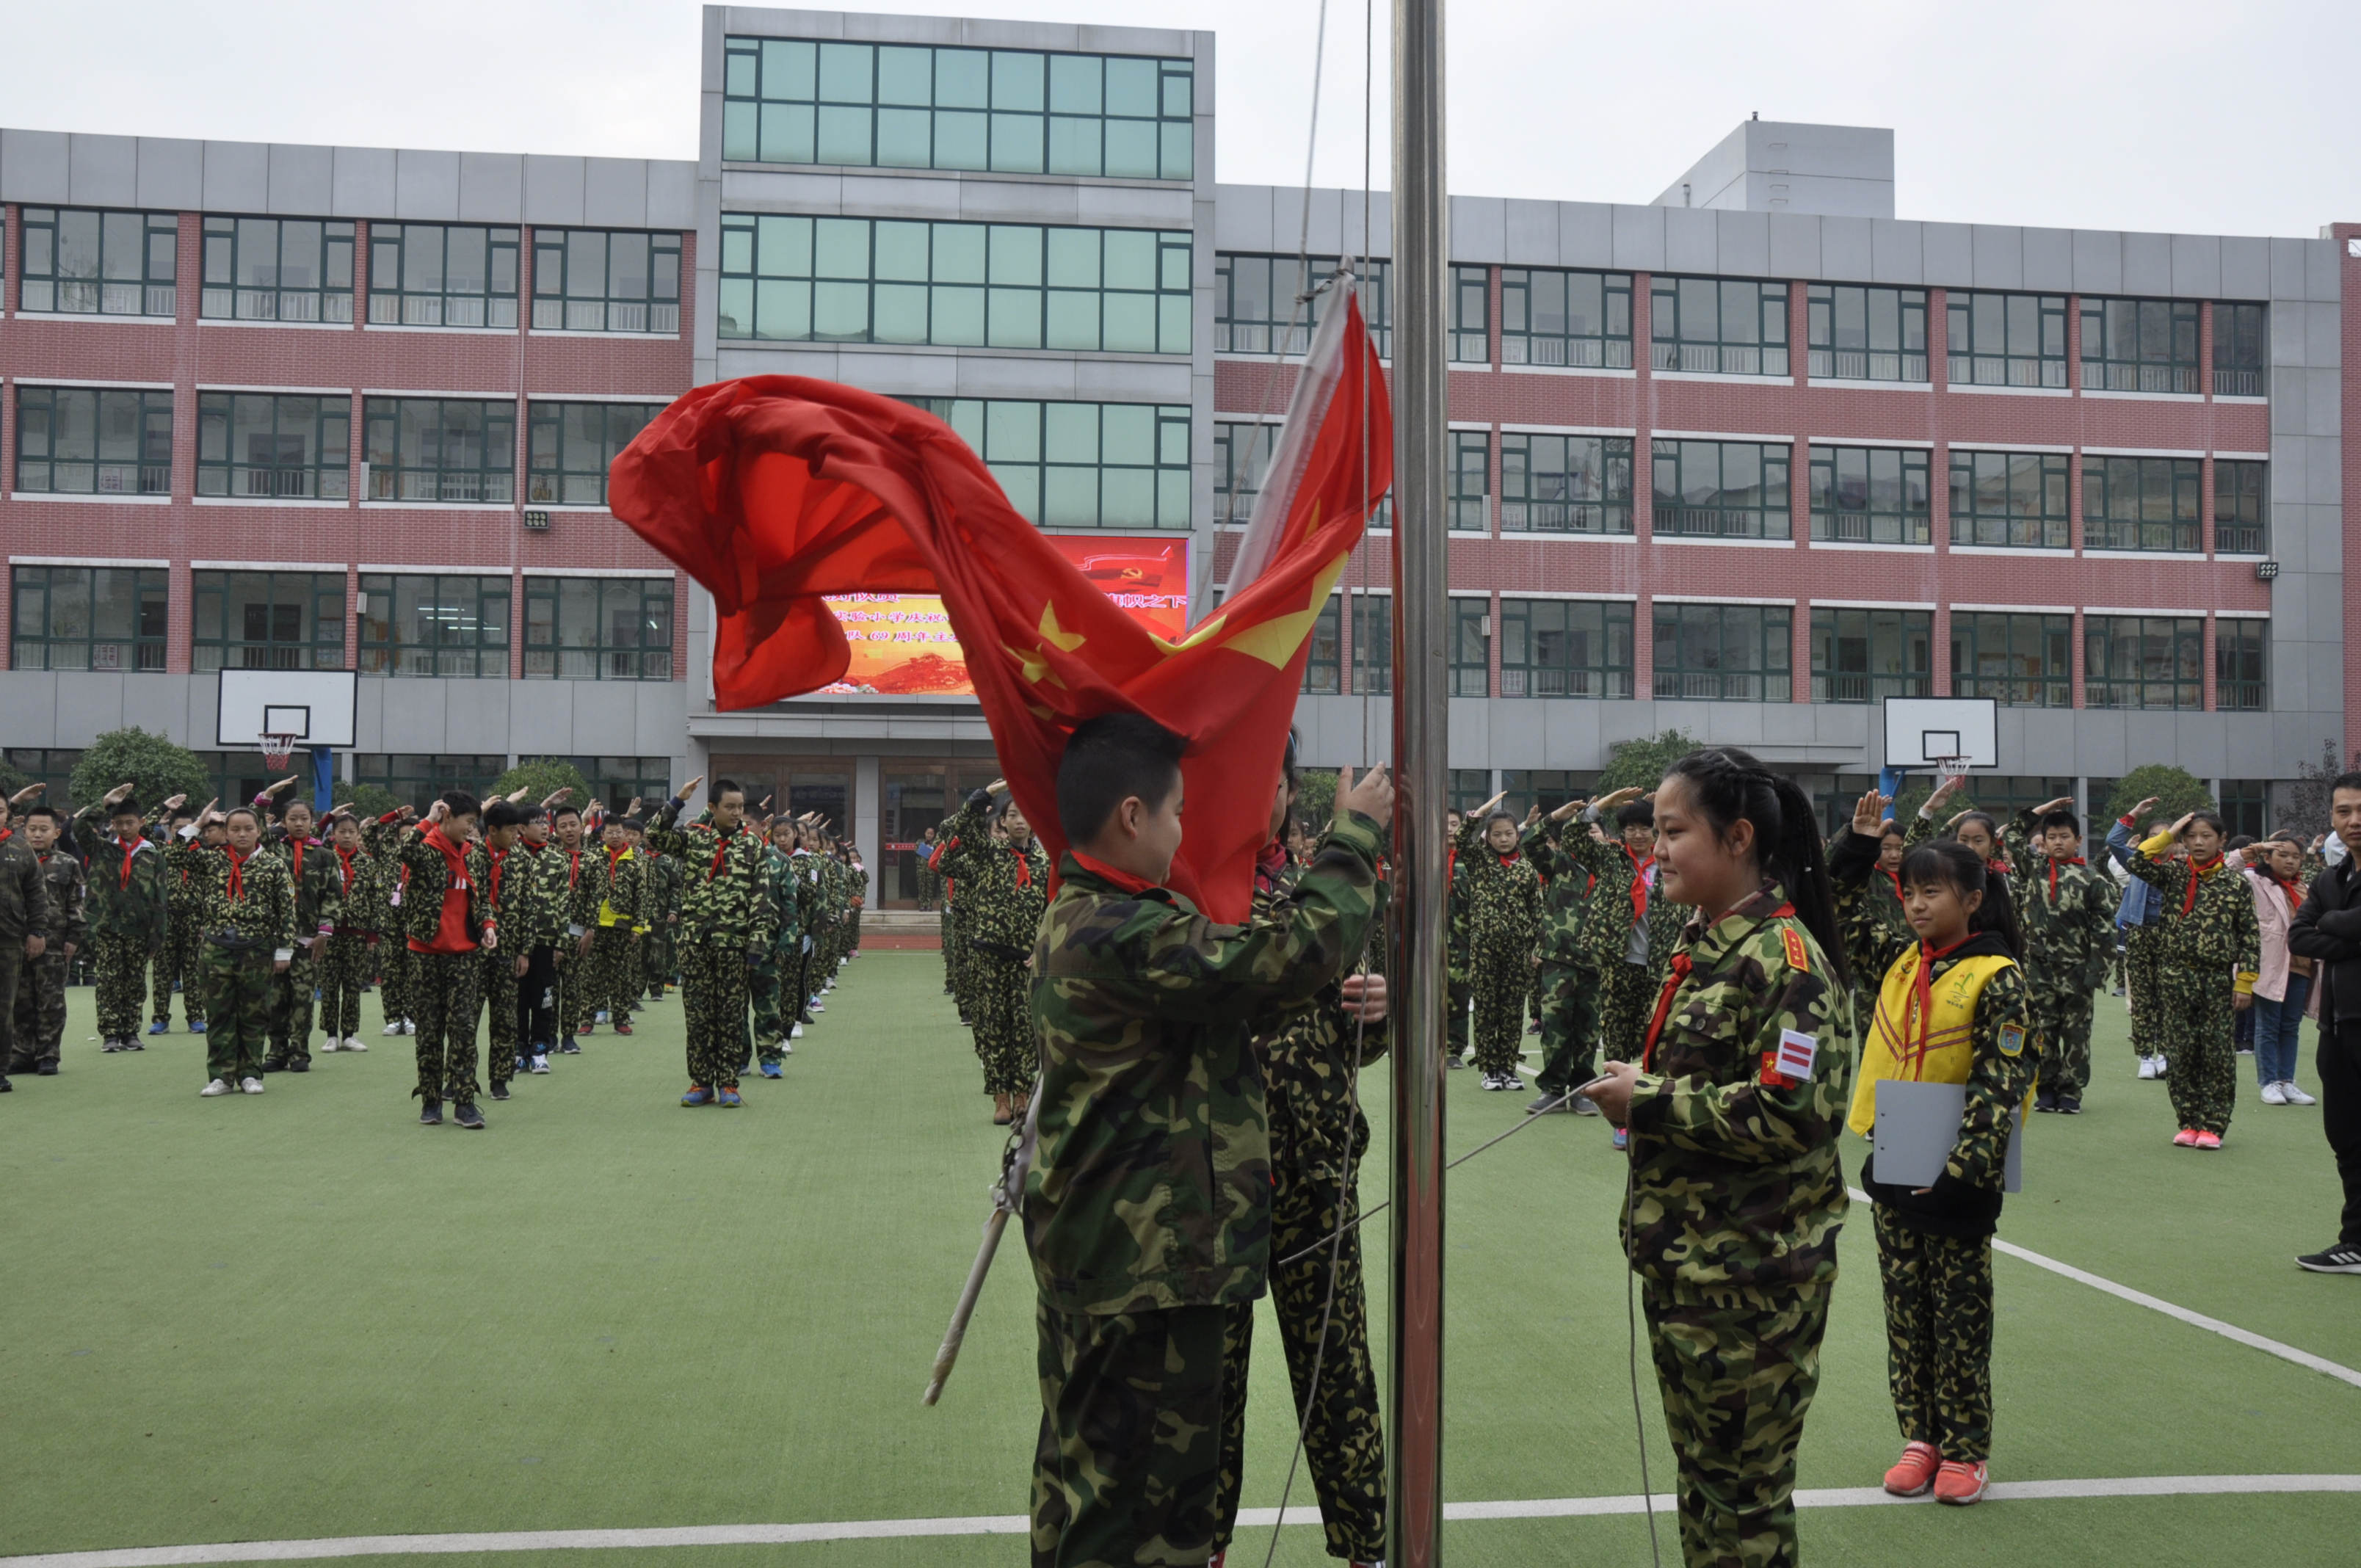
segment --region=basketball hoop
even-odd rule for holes
[[[289,766],[299,738],[291,734],[265,734],[260,737],[259,746],[268,769],[275,773]]]
[[[1971,765],[1971,759],[1964,755],[1934,757],[1930,759],[1936,769],[1939,787],[1950,788],[1963,782]]]

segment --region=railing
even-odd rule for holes
[[[159,495],[170,493],[170,466],[130,463],[99,463],[95,468],[94,493]]]
[[[1931,679],[1923,675],[1883,675],[1861,673],[1817,674],[1812,677],[1815,702],[1864,704],[1888,696],[1925,696],[1930,695]]]
[[[2262,554],[2268,552],[2268,531],[2264,525],[2257,523],[2232,522],[2217,520],[2215,532],[2215,547],[2217,554]]]
[[[2062,358],[2045,358],[2035,356],[1971,356],[1953,355],[1949,357],[1947,376],[1951,384],[2063,389],[2067,386],[2066,364]]]
[[[1488,333],[1481,331],[1474,332],[1455,332],[1450,334],[1449,358],[1454,363],[1488,364],[1490,356]]]
[[[1499,509],[1502,532],[1543,532],[1595,534],[1631,534],[1633,531],[1631,508],[1625,504],[1580,503],[1548,501],[1513,501],[1503,499]]]
[[[1454,665],[1452,669],[1451,693],[1455,696],[1466,697],[1487,697],[1490,696],[1488,670],[1479,666]]]
[[[668,651],[604,650],[574,648],[552,649],[528,648],[524,656],[524,674],[530,678],[554,678],[570,680],[639,680],[665,681],[671,679],[671,657]]]
[[[200,314],[202,318],[302,323],[350,323],[353,319],[353,298],[350,292],[325,292],[312,291],[232,288],[214,286],[201,290]]]
[[[1503,666],[1501,672],[1501,696],[1515,696],[1629,699],[1632,694],[1632,676],[1630,671]]]
[[[1454,497],[1448,500],[1448,528],[1454,531],[1488,532],[1490,528],[1488,497]]]
[[[566,473],[554,475],[546,471],[538,471],[528,476],[527,500],[532,504],[574,506],[603,506],[607,503],[606,475],[603,470],[597,473]]]
[[[1653,680],[1653,696],[1661,700],[1789,701],[1791,678],[1784,674],[1768,674],[1753,672],[1658,672]]]
[[[1631,339],[1538,334],[1502,334],[1502,363],[1558,367],[1630,369],[1633,366]]]
[[[517,301],[513,298],[463,294],[398,294],[371,292],[369,314],[375,323],[429,326],[514,328],[517,324]]]
[[[1356,657],[1352,666],[1352,694],[1358,696],[1389,696],[1391,692],[1391,669],[1389,657],[1386,663],[1366,662]]]
[[[1307,353],[1311,327],[1301,321],[1290,330],[1283,323],[1265,323],[1244,322],[1216,322],[1216,351],[1241,354],[1268,354],[1280,351],[1290,356]],[[1282,351],[1274,346],[1283,337],[1287,345]]]
[[[1677,343],[1659,341],[1652,344],[1652,369],[1664,371],[1776,377],[1790,376],[1788,350],[1784,346]]]
[[[22,283],[20,309],[26,312],[55,313],[88,313],[171,317],[177,313],[177,291],[175,285],[75,280],[27,280]]]
[[[1953,683],[1955,696],[1961,697],[1981,697],[1992,699],[2004,706],[2045,707],[2063,708],[2070,706],[2070,682],[2064,679],[2028,679],[1982,678],[1955,674]]]
[[[1926,383],[1929,380],[1927,355],[1921,353],[1813,348],[1807,352],[1807,372],[1813,379],[1847,379]]]
[[[234,465],[224,466],[200,466],[196,493],[202,496],[232,496],[287,499],[347,499],[347,474],[341,463],[330,468]]]
[[[1951,543],[1956,545],[2021,548],[2065,549],[2070,547],[2068,521],[2061,519],[2016,519],[1971,517],[1955,512],[1952,517]]]
[[[2084,389],[2136,392],[2196,394],[2201,390],[2197,366],[2104,360],[2086,356],[2083,361],[2082,378]]]
[[[514,499],[514,475],[503,472],[414,470],[394,470],[372,466],[369,471],[370,499],[412,501],[508,504]]]
[[[2085,549],[2162,552],[2197,554],[2201,552],[2200,527],[2196,521],[2156,522],[2085,516]]]
[[[2085,679],[2085,707],[2097,707],[2169,710],[2194,710],[2202,707],[2202,682],[2187,681],[2108,681]]]
[[[1931,515],[1925,512],[1896,513],[1840,510],[1815,510],[1811,514],[1811,538],[1824,542],[1904,544],[1927,544],[1931,543]]]
[[[2259,397],[2265,395],[2265,372],[2259,368],[2233,368],[2216,367],[2213,373],[2213,390],[2216,397]]]
[[[535,330],[555,330],[676,334],[680,326],[678,303],[658,303],[541,297],[533,301],[532,324]]]
[[[2267,707],[2267,683],[2257,681],[2216,681],[2216,702],[2218,710],[2261,711]]]
[[[1653,532],[1659,534],[1689,537],[1773,538],[1792,538],[1792,523],[1785,510],[1765,511],[1669,506],[1658,506],[1653,514]]]

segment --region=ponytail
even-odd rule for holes
[[[1754,826],[1755,859],[1763,873],[1781,883],[1799,919],[1817,943],[1840,983],[1850,986],[1851,978],[1837,920],[1834,895],[1810,799],[1791,777],[1773,773],[1749,752],[1729,747],[1696,751],[1675,764],[1668,774],[1686,779],[1702,815],[1722,837],[1741,818]]]

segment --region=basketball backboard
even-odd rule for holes
[[[1927,771],[1945,758],[1963,758],[1970,768],[1991,769],[2000,765],[1997,740],[1996,701],[1989,698],[1887,697],[1883,700],[1884,767],[1890,770]]]
[[[357,675],[350,671],[224,670],[219,673],[216,745],[227,749],[260,748],[265,736],[287,737],[302,748],[351,748],[355,743]]]

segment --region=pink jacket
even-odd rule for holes
[[[2254,994],[2275,1001],[2284,1000],[2290,971],[2289,933],[2294,912],[2274,880],[2250,868],[2241,868],[2254,898],[2260,932],[2261,959],[2258,975],[2253,988]]]

